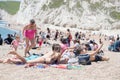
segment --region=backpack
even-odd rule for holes
[[[90,55],[86,54],[80,54],[78,57],[78,63],[84,65],[91,65],[91,61],[88,59],[90,59]]]

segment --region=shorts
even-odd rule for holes
[[[95,55],[95,61],[94,59],[95,62],[100,61],[102,61],[102,56],[98,55]]]

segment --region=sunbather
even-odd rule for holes
[[[83,48],[82,47],[78,48],[78,52],[80,55],[84,55],[85,54],[89,55],[89,61],[108,61],[109,59],[109,58],[98,55],[97,55],[100,49],[102,48],[103,44],[103,42],[96,50],[89,53]],[[78,54],[78,56],[79,56],[79,55]]]
[[[47,52],[44,56],[36,58],[37,59],[29,60],[28,61],[23,57],[19,55],[19,54],[14,51],[9,52],[8,54],[11,54],[16,56],[18,60],[17,61],[12,59],[2,60],[0,62],[12,63],[10,62],[15,63],[20,63],[18,62],[25,63],[32,63],[30,64],[34,63],[32,64],[36,63],[40,63],[51,64],[59,62],[61,55],[60,51],[61,49],[60,45],[58,44],[53,44],[52,49],[52,51],[48,53]]]

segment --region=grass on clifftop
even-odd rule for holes
[[[60,6],[64,4],[64,0],[52,0],[52,1],[48,6],[51,8],[59,8]]]
[[[20,3],[21,2],[15,1],[0,1],[0,8],[5,10],[7,12],[12,15],[16,14],[19,9]]]
[[[114,11],[110,13],[110,16],[115,19],[120,20],[120,12],[118,12]]]

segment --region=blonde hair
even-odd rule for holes
[[[18,34],[14,37],[16,38],[20,38],[20,36]]]

